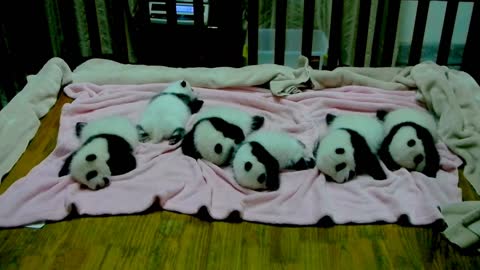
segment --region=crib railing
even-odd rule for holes
[[[72,1],[57,1],[60,11],[61,30],[63,34],[61,52],[56,52],[49,46],[50,38],[46,20],[46,14],[42,13],[43,1],[29,0],[25,2],[7,1],[0,11],[0,89],[0,99],[2,88],[5,92],[3,98],[10,100],[25,83],[25,76],[36,71],[52,56],[61,56],[73,67],[87,59],[80,55],[78,36],[75,30],[75,16]],[[480,54],[476,52],[480,47],[480,0],[378,0],[373,39],[373,44],[370,54],[370,66],[391,66],[393,62],[396,34],[398,24],[401,1],[418,1],[418,6],[415,16],[415,22],[408,64],[413,65],[420,61],[427,20],[431,2],[442,1],[447,3],[436,62],[446,66],[449,55],[459,3],[464,2],[474,3],[462,60],[461,69],[472,74],[479,82],[480,78]],[[87,17],[90,47],[92,51],[92,57],[110,58],[124,63],[127,55],[125,24],[126,0],[106,1],[109,12],[109,24],[114,26],[112,33],[112,55],[103,54],[97,21],[95,0],[85,0],[85,13]],[[329,40],[328,59],[324,68],[332,69],[343,64],[341,57],[342,19],[344,0],[332,0],[332,4]],[[365,66],[372,0],[360,0],[353,66]],[[276,0],[276,13],[274,61],[277,65],[285,62],[287,0]],[[248,0],[248,64],[258,64],[259,4],[257,0]],[[304,0],[304,13],[301,43],[301,53],[312,61],[315,0]],[[174,0],[168,0],[168,24],[176,24]],[[195,12],[194,19],[196,27],[203,27],[203,12]],[[203,6],[201,0],[194,0],[194,10],[201,11]],[[19,11],[26,12],[25,17],[31,18],[31,22],[18,15]],[[139,3],[144,3],[148,0],[140,0]],[[35,39],[34,46],[30,46]]]
[[[480,3],[476,0],[402,0],[406,1],[418,1],[418,7],[415,16],[415,23],[408,64],[414,65],[420,62],[424,36],[430,3],[434,1],[446,1],[447,4],[436,63],[446,66],[451,47],[454,26],[458,8],[460,2],[473,2],[473,9],[462,61],[461,69],[468,72],[478,78],[479,68],[474,65],[479,63],[479,54],[475,54],[475,48],[480,48]],[[372,66],[392,66],[396,34],[396,30],[398,25],[401,0],[379,0],[377,10],[370,64]],[[332,4],[329,40],[328,60],[324,68],[332,69],[340,65],[342,23],[343,1],[333,0]],[[364,67],[370,16],[371,0],[361,0],[359,8],[359,14],[355,52],[354,66]],[[258,0],[248,0],[248,64],[258,64]],[[276,4],[275,47],[274,58],[275,64],[284,64],[286,13],[286,0],[277,0]],[[312,49],[313,24],[315,0],[304,0],[304,15],[302,41],[302,54],[311,59]],[[384,46],[378,46],[381,42]]]

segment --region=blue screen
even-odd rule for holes
[[[183,13],[192,14],[193,16],[194,10],[193,6],[179,5],[177,5],[176,8],[176,12],[179,13]]]

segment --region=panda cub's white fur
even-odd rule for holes
[[[101,189],[109,185],[110,181],[109,176],[122,174],[132,170],[136,167],[136,161],[133,155],[133,149],[138,143],[138,134],[136,128],[128,119],[121,117],[109,117],[85,123],[81,122],[76,124],[76,134],[82,145],[65,160],[64,164],[59,173],[59,177],[70,174],[73,179],[93,190]]]
[[[137,127],[139,131],[141,141],[144,142],[150,140],[154,143],[158,143],[165,139],[169,139],[169,144],[175,144],[182,139],[185,133],[185,126],[191,115],[199,111],[203,104],[203,101],[198,100],[191,86],[188,82],[183,80],[172,83],[161,93],[153,98],[148,105],[142,115]]]
[[[352,179],[357,175],[363,174],[367,174],[378,180],[387,178],[376,156],[378,150],[384,137],[384,131],[381,122],[372,117],[361,115],[348,115],[336,116],[328,113],[326,120],[329,127],[328,133],[319,142],[314,152],[316,159],[317,168],[329,178],[338,183],[342,183]]]
[[[306,152],[305,145],[295,138],[283,132],[265,131],[257,131],[248,136],[244,143],[241,144],[235,152],[232,164],[235,179],[240,186],[256,190],[275,190],[279,188],[279,174],[281,169],[294,169],[299,170],[311,168],[315,166],[314,160],[310,153]]]
[[[237,126],[244,132],[245,136],[249,134],[253,131],[253,126],[254,128],[253,122],[252,115],[241,110],[235,108],[222,106],[213,106],[204,110],[197,115],[196,119],[199,121],[203,119],[214,117],[220,117],[224,120],[228,122]]]
[[[139,142],[138,134],[135,128],[129,119],[123,117],[115,116],[108,117],[102,118],[88,122],[80,122],[76,124],[76,134],[82,144],[92,137],[102,134],[109,134],[118,136],[122,138],[128,142],[133,148],[137,146]]]
[[[440,158],[437,150],[435,146],[437,139],[436,122],[432,115],[426,112],[408,108],[403,108],[388,113],[383,111],[378,111],[377,116],[384,121],[386,136],[382,144],[379,154],[381,158],[389,169],[396,170],[402,167],[412,171],[419,171],[430,177],[435,177],[440,165]]]
[[[350,129],[355,131],[358,133],[367,141],[368,145],[373,153],[377,153],[378,150],[384,137],[384,133],[382,124],[379,120],[372,117],[367,116],[363,115],[352,114],[350,115],[346,115],[336,116],[330,124],[328,129],[332,131],[343,129]]]
[[[196,118],[195,123],[191,130],[186,135],[182,143],[182,150],[185,155],[198,159],[201,158],[220,166],[225,165],[230,161],[235,146],[242,142],[248,134],[255,130],[257,130],[264,124],[264,118],[261,116],[253,116],[241,110],[220,106],[209,108],[199,113]]]
[[[428,130],[436,142],[438,137],[437,132],[437,125],[435,120],[432,115],[426,112],[423,112],[419,110],[407,108],[401,108],[403,109],[398,109],[388,113],[384,117],[384,125],[385,133],[387,134],[391,131],[393,127],[401,123],[408,122],[413,122],[423,127]]]

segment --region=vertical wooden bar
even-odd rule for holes
[[[370,16],[371,0],[360,1],[360,11],[358,24],[357,37],[356,44],[354,65],[358,67],[364,66],[365,60],[365,55],[368,35],[368,31]]]
[[[127,9],[127,3],[124,1],[112,0],[108,0],[107,3],[109,8],[108,12],[112,14],[108,16],[111,23],[111,27],[112,47],[115,60],[124,63],[128,60],[127,49],[127,40],[125,30],[125,20],[126,18],[125,13]]]
[[[379,66],[380,64],[380,51],[381,45],[380,47],[382,36],[382,31],[383,21],[385,9],[385,0],[378,0],[377,11],[376,16],[374,33],[372,51],[371,55],[370,66],[375,67]]]
[[[77,35],[76,23],[74,5],[73,0],[58,0],[59,13],[60,17],[61,25],[63,36],[63,40],[61,56],[68,64],[72,66],[76,66],[80,64],[81,60],[81,54],[79,44],[79,39]]]
[[[14,84],[15,79],[12,73],[12,63],[14,59],[9,51],[7,44],[7,40],[6,23],[2,20],[6,17],[0,9],[0,60],[1,58],[0,65],[0,72],[3,76],[0,76],[0,88],[2,88],[4,94],[7,102],[15,95],[16,90]],[[0,109],[2,108],[2,104],[0,99]]]
[[[429,7],[430,3],[430,0],[421,0],[423,1],[418,1],[418,5],[416,14],[415,23],[412,41],[410,49],[409,60],[408,64],[411,66],[419,63],[420,62],[426,25],[428,14]]]
[[[275,29],[275,49],[274,60],[275,64],[282,65],[284,64],[285,47],[286,31],[286,0],[276,0],[276,13],[275,22],[276,20]]]
[[[313,0],[304,0],[304,16],[302,34],[302,55],[306,57],[310,60],[312,53],[312,46],[313,38],[314,24],[313,20],[315,8],[315,1]]]
[[[194,23],[196,27],[200,27],[200,28],[204,26],[204,11],[203,0],[193,0],[194,2]]]
[[[176,3],[175,0],[166,0],[166,4],[167,20],[167,25],[170,26],[175,26],[177,23],[176,7]]]
[[[382,58],[381,65],[386,67],[392,65],[394,48],[395,44],[399,16],[401,0],[389,0],[388,3],[388,13],[386,25],[386,29],[384,38]]]
[[[475,0],[474,4],[466,42],[463,55],[462,67],[461,68],[462,70],[471,74],[478,81],[480,78],[480,67],[478,66],[480,62],[480,54],[478,51],[480,47],[480,2]]]
[[[90,43],[90,44],[92,51],[93,57],[100,57],[101,55],[101,47],[99,33],[98,22],[96,10],[96,5],[95,0],[85,0],[85,12],[87,20]]]
[[[339,65],[340,57],[341,35],[342,27],[343,1],[332,1],[331,23],[330,28],[329,41],[328,58],[327,69],[332,70]]]
[[[437,58],[437,64],[442,65],[448,65],[448,59],[450,51],[451,44],[455,23],[459,2],[459,0],[449,0],[447,4],[442,31],[440,43]]]
[[[259,5],[257,0],[249,0],[248,3],[248,65],[256,65],[258,62],[258,27]]]

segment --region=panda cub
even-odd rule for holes
[[[267,190],[272,191],[278,189],[280,184],[279,179],[280,170],[285,169],[302,170],[315,167],[315,162],[311,154],[307,153],[303,143],[285,133],[269,131],[258,131],[248,136],[245,142],[241,144],[235,152],[233,160],[233,169],[234,177],[238,184],[244,187],[256,190]]]
[[[186,155],[196,159],[205,159],[217,165],[222,166],[227,165],[231,159],[235,146],[244,141],[245,137],[253,131],[260,129],[264,123],[264,117],[258,115],[254,116],[240,110],[226,107],[216,106],[203,111],[197,115],[196,121],[191,130],[186,134],[182,143],[182,152]]]
[[[376,154],[382,142],[384,135],[384,130],[380,121],[372,117],[361,115],[348,115],[338,116],[331,114],[327,114],[326,119],[329,129],[329,133],[322,139],[318,143],[314,151],[316,159],[316,164],[319,170],[324,173],[327,179],[342,183],[353,179],[356,175],[367,174],[378,180],[386,179],[386,175],[381,166]]]
[[[437,141],[436,127],[436,123],[433,117],[428,113],[413,109],[405,108],[389,112],[381,111],[377,112],[377,117],[384,121],[384,125],[386,136],[379,151],[379,156],[385,164],[390,170],[396,170],[402,167],[412,171],[418,171],[430,177],[435,177],[440,167],[440,157],[434,143]]]
[[[154,143],[158,143],[165,139],[169,139],[169,145],[177,144],[183,137],[185,133],[185,126],[191,115],[199,111],[203,105],[203,101],[197,99],[190,84],[183,80],[175,82],[170,85],[161,93],[153,97],[142,115],[139,123],[137,127],[140,136],[140,140],[143,142],[150,140]]]
[[[76,124],[76,134],[82,145],[66,159],[58,175],[61,177],[70,174],[73,179],[93,190],[97,190],[105,187],[109,185],[110,181],[109,177],[124,174],[136,168],[136,160],[133,154],[133,149],[138,143],[138,134],[136,128],[128,119],[119,117],[109,117],[85,123],[86,122],[80,122]]]

